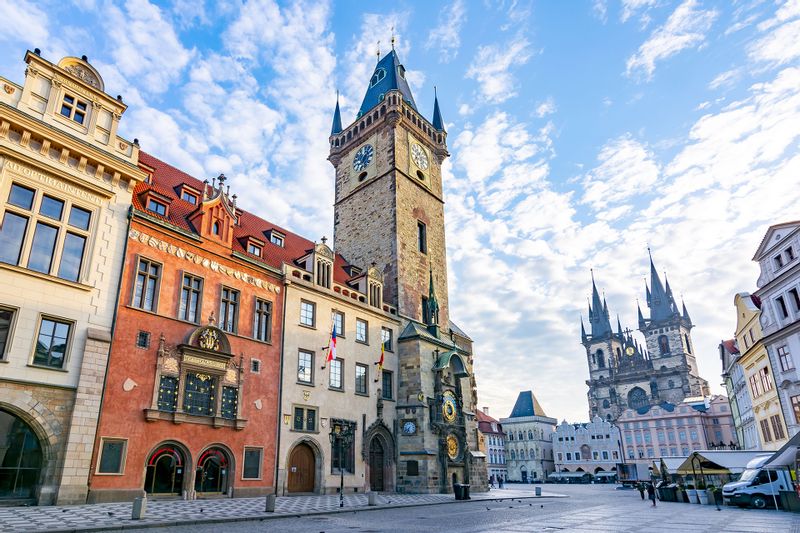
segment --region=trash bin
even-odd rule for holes
[[[470,500],[470,484],[462,484],[462,493],[463,497],[462,499],[466,500]]]
[[[453,487],[454,491],[455,499],[458,500],[464,500],[464,494],[463,485],[459,483],[454,483]]]

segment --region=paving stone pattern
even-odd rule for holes
[[[172,525],[197,522],[235,520],[281,516],[304,515],[316,513],[335,512],[339,510],[339,495],[316,496],[301,496],[277,497],[275,513],[265,513],[265,498],[244,498],[183,501],[179,500],[148,500],[146,518],[139,520],[131,520],[132,503],[117,503],[65,506],[0,507],[0,532],[45,531],[80,531],[140,527],[151,525]],[[382,507],[393,507],[440,504],[454,501],[454,495],[434,494],[419,495],[397,494],[379,494],[377,503]],[[496,490],[491,492],[472,494],[472,500],[489,500],[501,498],[532,498],[532,492],[517,490]],[[345,509],[350,510],[369,507],[367,494],[349,494],[345,496]],[[543,492],[543,497],[561,497],[562,495],[550,492]]]

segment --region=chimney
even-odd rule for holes
[[[489,407],[483,407],[483,410],[484,414],[488,416],[489,412]]]

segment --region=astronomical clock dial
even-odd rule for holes
[[[370,144],[366,144],[360,148],[356,153],[353,160],[353,169],[358,172],[366,168],[370,163],[374,155],[374,149]]]
[[[415,434],[417,429],[416,424],[414,421],[406,421],[403,425],[403,433],[407,435],[411,435]]]
[[[452,461],[458,458],[459,452],[459,447],[458,440],[456,436],[451,434],[446,437],[447,452],[448,456]]]
[[[424,150],[420,145],[416,143],[412,143],[411,150],[411,154],[412,160],[419,169],[423,170],[427,170],[429,165],[428,158]]]
[[[456,420],[457,412],[457,404],[455,396],[451,391],[446,391],[443,396],[442,412],[443,418],[447,423],[452,423]]]
[[[632,356],[633,355],[635,351],[633,347],[630,346],[626,348],[625,352],[628,356]]]

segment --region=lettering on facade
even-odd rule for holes
[[[224,274],[262,289],[276,293],[280,293],[281,288],[273,283],[254,277],[246,273],[230,268],[190,251],[188,251],[134,229],[130,229],[129,238],[140,242],[174,256],[201,266],[207,269]]]
[[[183,355],[183,362],[220,370],[226,370],[227,366],[227,363],[190,355]]]
[[[48,174],[14,161],[9,160],[4,167],[21,175],[35,180],[50,187],[60,190],[66,193],[97,205],[102,205],[103,199],[88,191]]]

